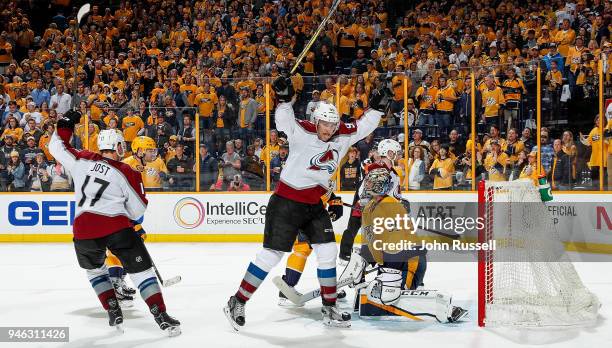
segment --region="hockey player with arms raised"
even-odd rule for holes
[[[143,241],[134,230],[133,221],[143,216],[148,204],[142,183],[141,174],[131,169],[129,165],[120,162],[125,146],[122,135],[114,130],[102,130],[98,136],[98,147],[101,154],[72,148],[69,142],[72,136],[75,124],[79,122],[80,114],[69,110],[58,122],[57,131],[52,135],[49,145],[50,154],[69,171],[74,180],[76,207],[73,229],[75,249],[79,265],[86,270],[87,276],[109,318],[109,325],[121,328],[123,317],[107,268],[104,263],[106,249],[110,250],[119,259],[148,306],[157,324],[171,336],[180,335],[180,322],[167,314],[164,300],[150,258]]]
[[[395,250],[395,248],[385,248],[384,245],[395,245],[404,241],[412,241],[418,244],[413,225],[405,226],[391,226],[374,223],[383,219],[391,219],[409,214],[404,206],[392,193],[393,183],[389,169],[381,165],[373,165],[362,183],[363,190],[360,196],[361,203],[363,207],[362,216],[362,237],[367,246],[362,252],[363,256],[358,253],[353,253],[350,260],[349,269],[358,271],[350,275],[356,280],[363,280],[362,276],[366,263],[365,259],[373,260],[379,267],[378,275],[373,281],[356,285],[361,288],[365,287],[366,301],[359,299],[360,306],[371,304],[374,308],[408,317],[415,320],[434,317],[438,322],[454,322],[464,317],[468,311],[451,304],[451,296],[436,290],[408,290],[414,282],[410,278],[414,277],[414,270],[410,270],[410,263],[412,259],[414,267],[418,264],[419,250]],[[351,266],[357,264],[361,267]]]
[[[323,323],[328,326],[343,327],[350,327],[350,314],[340,312],[336,306],[336,259],[337,247],[329,213],[323,207],[320,197],[328,191],[329,180],[337,168],[340,160],[348,151],[351,146],[375,130],[379,123],[382,112],[370,108],[356,123],[342,123],[335,107],[327,103],[321,103],[313,113],[314,123],[308,121],[296,119],[292,107],[294,92],[290,77],[282,76],[274,81],[273,88],[280,102],[275,113],[277,129],[286,133],[291,146],[291,150],[275,192],[271,197],[267,206],[263,248],[249,266],[236,294],[230,297],[224,311],[231,325],[237,330],[245,324],[245,304],[261,284],[273,267],[280,262],[284,253],[290,251],[300,229],[308,239],[317,257],[318,263],[317,273],[321,288]],[[379,91],[374,90],[369,105],[378,105],[382,95]],[[342,207],[337,204],[330,204],[330,209],[334,210]],[[332,197],[330,201],[338,201],[337,197]]]

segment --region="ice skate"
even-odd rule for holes
[[[119,278],[112,278],[111,282],[114,288],[117,300],[119,301],[119,305],[123,308],[129,308],[133,307],[133,294],[129,294],[123,287],[121,283],[126,284]],[[126,286],[126,288],[130,288]]]
[[[324,305],[321,310],[323,319],[323,324],[327,326],[334,327],[347,328],[351,326],[351,315],[346,312],[340,312],[335,305]]]
[[[107,311],[109,318],[109,325],[116,328],[118,331],[123,332],[123,326],[122,328],[123,321],[123,317],[121,309],[118,302],[116,298],[112,298],[108,300],[109,309]]]
[[[174,318],[168,315],[167,312],[160,312],[157,306],[153,306],[150,311],[154,316],[156,322],[162,330],[166,331],[169,337],[177,336],[181,334],[180,322]]]
[[[224,308],[224,312],[228,320],[234,329],[234,330],[238,331],[240,327],[244,326],[245,322],[245,317],[244,304],[237,300],[236,296],[231,296],[227,304]]]

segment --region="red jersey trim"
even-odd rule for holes
[[[318,186],[302,189],[295,189],[281,181],[280,180],[276,188],[275,193],[280,196],[294,201],[309,204],[316,204],[320,202],[322,197],[327,191],[324,187]]]
[[[133,225],[127,217],[123,215],[113,216],[108,216],[100,215],[88,212],[84,212],[74,219],[73,231],[75,239],[94,239],[103,237],[119,231],[123,229],[133,227]]]
[[[339,128],[336,134],[341,135],[348,135],[355,134],[357,131],[357,124],[353,122],[349,123],[340,122]]]
[[[313,123],[309,121],[296,119],[297,124],[307,132],[310,133],[317,134],[316,125]]]

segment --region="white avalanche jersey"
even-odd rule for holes
[[[68,170],[73,178],[75,194],[75,218],[73,226],[73,232],[76,239],[93,239],[102,237],[133,226],[132,220],[136,220],[144,214],[148,203],[145,194],[140,173],[132,169],[129,165],[103,157],[99,154],[85,150],[77,151],[69,143],[72,132],[66,129],[60,129],[52,135],[49,145],[49,150],[52,156]]]
[[[338,130],[329,141],[323,142],[318,138],[315,124],[309,121],[295,119],[291,103],[280,103],[276,110],[275,116],[277,129],[286,133],[290,147],[289,155],[285,166],[280,175],[280,181],[276,189],[276,194],[289,199],[303,203],[314,204],[318,203],[320,199],[328,190],[329,180],[338,167],[339,162],[346,154],[351,146],[371,133],[377,128],[383,113],[375,110],[368,110],[356,123],[340,123]]]

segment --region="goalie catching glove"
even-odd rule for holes
[[[272,88],[276,95],[279,102],[291,102],[291,101],[295,94],[295,90],[294,90],[292,81],[291,81],[290,77],[285,74],[280,74],[282,75],[275,79],[272,84]]]
[[[341,198],[332,193],[328,201],[328,213],[332,222],[333,222],[339,219],[343,216],[343,203]]]

